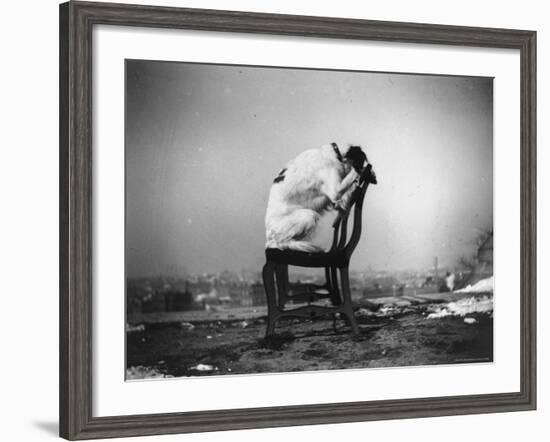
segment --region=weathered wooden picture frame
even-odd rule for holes
[[[466,414],[533,410],[536,406],[536,32],[530,31],[387,22],[363,20],[156,7],[71,1],[60,6],[60,436],[69,440],[226,430]],[[520,199],[520,319],[520,391],[487,394],[268,407],[99,417],[92,414],[92,394],[94,378],[92,362],[92,311],[93,249],[92,178],[95,168],[92,150],[92,67],[93,61],[92,30],[95,25],[104,25],[247,33],[338,39],[516,49],[520,52],[520,102]]]

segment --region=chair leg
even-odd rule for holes
[[[333,268],[330,268],[331,276],[332,291],[331,292],[331,301],[333,305],[341,305],[342,301],[339,288],[338,279],[337,269],[335,267],[331,267]]]
[[[267,328],[265,337],[268,338],[274,334],[275,326],[277,319],[277,306],[275,282],[275,266],[268,262],[264,266],[262,272],[264,287],[266,293],[268,310],[267,323]]]
[[[326,282],[325,285],[327,289],[329,292],[329,298],[332,304],[334,305],[335,295],[334,297],[334,292],[335,290],[330,271],[330,267],[325,267],[325,278]]]
[[[279,309],[283,310],[285,306],[288,296],[289,282],[288,265],[280,264],[276,266],[277,296],[277,302]]]
[[[351,293],[349,279],[349,272],[347,267],[345,267],[340,269],[341,282],[342,286],[343,300],[343,305],[344,311],[346,315],[349,319],[350,325],[352,329],[354,335],[358,335],[359,331],[353,309],[351,297]]]
[[[326,287],[332,295],[333,287],[333,285],[330,272],[330,267],[325,267],[325,276],[326,284],[325,282]]]

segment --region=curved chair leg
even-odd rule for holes
[[[331,300],[332,301],[334,289],[330,271],[330,267],[325,267],[325,286],[328,291],[329,291],[329,295]]]
[[[325,267],[326,286],[329,291],[329,298],[333,306],[341,304],[339,292],[338,288],[338,284],[337,275],[334,275],[333,269],[330,267]]]
[[[347,267],[345,267],[340,269],[341,282],[342,286],[343,298],[343,306],[346,316],[348,316],[351,327],[354,335],[358,335],[359,331],[353,309],[351,297],[351,293],[349,279],[349,272]]]
[[[277,265],[275,270],[276,274],[277,290],[277,302],[279,309],[283,310],[285,306],[288,296],[289,283],[288,265],[280,264]]]
[[[262,272],[264,287],[266,293],[268,310],[267,323],[267,328],[265,337],[268,338],[274,334],[275,326],[277,319],[277,306],[275,282],[275,266],[268,262],[264,266]]]

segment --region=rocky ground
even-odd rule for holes
[[[251,309],[228,310],[207,315],[202,312],[189,312],[178,314],[140,316],[132,318],[127,327],[127,379],[255,373],[264,373],[355,368],[412,366],[419,365],[489,362],[493,360],[492,293],[456,294],[452,293],[401,298],[373,299],[357,307],[356,315],[360,328],[360,336],[353,337],[344,321],[338,321],[336,330],[330,318],[311,320],[284,320],[277,326],[277,335],[269,340],[264,339],[265,329],[265,310]]]

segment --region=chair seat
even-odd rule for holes
[[[283,250],[275,248],[269,248],[265,251],[267,261],[277,264],[283,264],[296,266],[317,268],[326,267],[344,267],[349,263],[343,249],[339,249],[327,252],[306,252],[287,249]]]

